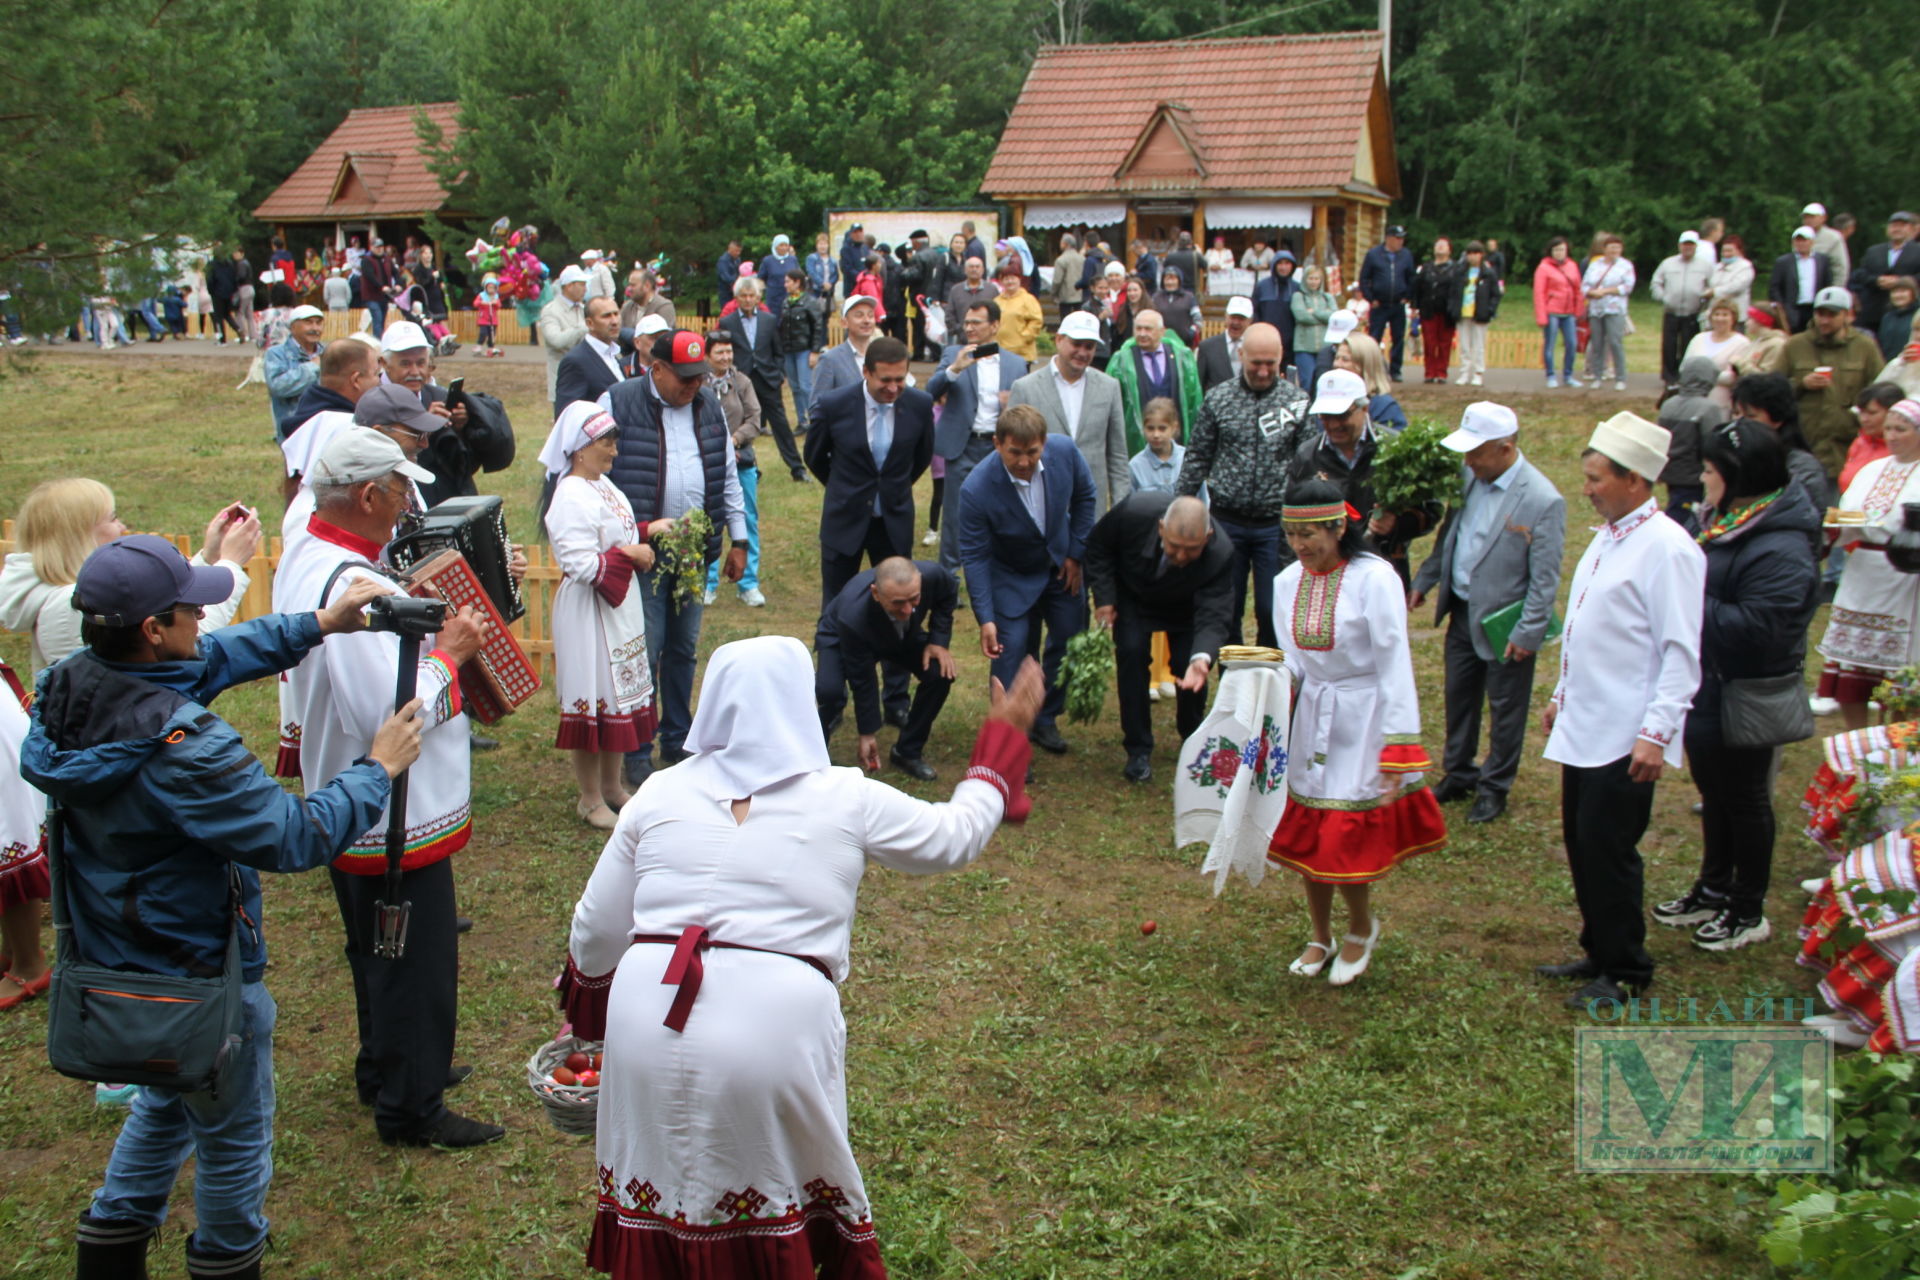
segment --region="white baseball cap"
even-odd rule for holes
[[[871,295],[856,293],[845,296],[841,307],[843,318],[856,306],[863,304],[874,306],[877,314],[878,304]]]
[[[380,339],[380,349],[384,354],[427,347],[431,345],[420,325],[410,321],[396,321],[385,326]]]
[[[1679,234],[1678,243],[1685,244],[1690,243],[1697,244],[1701,241],[1697,232],[1689,229]]]
[[[635,332],[637,336],[648,336],[669,331],[672,326],[657,314],[649,313],[641,317],[636,323]]]
[[[1098,342],[1101,337],[1099,322],[1091,313],[1080,311],[1071,313],[1061,321],[1058,331],[1059,338],[1075,341]]]
[[[288,315],[289,323],[310,318],[325,318],[325,313],[321,309],[310,304],[304,304],[293,309]]]
[[[1334,311],[1328,321],[1325,336],[1325,340],[1328,345],[1336,345],[1358,329],[1358,319],[1352,311],[1344,309]]]
[[[587,263],[598,263],[604,256],[601,251],[594,249],[589,249],[580,254],[580,261]]]
[[[584,284],[589,282],[590,278],[586,271],[576,264],[570,264],[561,271],[556,281],[556,288],[563,288],[570,284],[579,283]]]
[[[1252,318],[1254,311],[1251,299],[1244,296],[1233,296],[1226,302],[1225,315]]]
[[[1804,225],[1795,229],[1792,233],[1791,239],[1802,239],[1813,240],[1817,238],[1816,232],[1811,228]]]
[[[1818,202],[1810,202],[1802,208],[1802,216],[1811,215],[1826,216],[1827,211],[1824,205]]]
[[[1496,403],[1483,401],[1470,404],[1464,412],[1458,429],[1443,439],[1442,444],[1450,450],[1464,454],[1486,442],[1515,436],[1518,430],[1517,417],[1510,408]]]
[[[407,460],[401,447],[386,435],[367,427],[356,427],[339,432],[323,447],[313,463],[310,478],[315,485],[350,485],[378,479],[396,472],[419,483],[433,483],[435,478],[431,472]]]
[[[1814,303],[1815,310],[1853,310],[1855,304],[1852,294],[1846,288],[1839,286],[1829,286],[1818,291],[1815,296]]]
[[[1316,390],[1316,395],[1309,412],[1315,415],[1339,415],[1347,413],[1356,401],[1365,401],[1369,398],[1365,382],[1356,372],[1335,368],[1320,376]]]

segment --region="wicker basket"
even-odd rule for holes
[[[602,1051],[603,1043],[564,1035],[541,1046],[528,1061],[526,1070],[529,1087],[544,1106],[549,1120],[559,1132],[577,1136],[593,1136],[596,1130],[598,1087],[566,1086],[553,1083],[549,1074],[574,1052],[597,1053]]]

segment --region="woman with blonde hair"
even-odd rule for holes
[[[1404,430],[1409,421],[1404,410],[1393,395],[1385,357],[1378,343],[1366,334],[1357,331],[1348,335],[1335,350],[1334,367],[1358,373],[1365,383],[1369,394],[1369,421]]]
[[[1731,407],[1731,387],[1741,374],[1733,368],[1735,361],[1749,349],[1751,342],[1738,331],[1742,313],[1733,297],[1721,296],[1713,299],[1708,314],[1709,326],[1690,340],[1681,362],[1699,355],[1711,359],[1718,370],[1711,396],[1713,402],[1730,411]]]
[[[16,522],[17,550],[8,554],[0,571],[0,626],[29,634],[32,673],[59,662],[81,647],[81,618],[70,601],[80,567],[95,548],[130,532],[118,517],[113,492],[95,479],[72,477],[43,482],[27,495]],[[194,565],[224,564],[234,572],[234,591],[227,601],[207,608],[198,628],[202,634],[231,623],[250,582],[242,566],[253,556],[261,537],[257,514],[236,502],[223,508],[209,524]]]

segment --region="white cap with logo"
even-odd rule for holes
[[[1321,375],[1318,381],[1315,398],[1308,412],[1317,415],[1342,415],[1348,412],[1356,401],[1364,402],[1369,399],[1366,384],[1358,373],[1335,368]]]
[[[1073,341],[1096,342],[1100,341],[1100,322],[1090,313],[1081,311],[1069,314],[1061,321],[1058,331],[1058,337]]]
[[[1328,345],[1336,345],[1358,329],[1358,318],[1351,310],[1341,309],[1332,313],[1327,324],[1325,340]]]
[[[1517,435],[1518,425],[1514,411],[1500,404],[1482,401],[1470,404],[1464,412],[1458,429],[1443,439],[1442,443],[1447,449],[1464,454],[1484,443]]]
[[[430,343],[419,325],[411,321],[394,321],[385,327],[380,338],[380,349],[384,354],[429,347]]]
[[[1251,299],[1245,296],[1233,296],[1226,302],[1225,315],[1252,318],[1254,311]]]

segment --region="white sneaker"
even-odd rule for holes
[[[940,535],[938,531],[934,530],[929,530],[923,536],[921,540],[921,545],[927,547],[937,546],[940,541]]]
[[[1151,702],[1158,702],[1162,700],[1161,685],[1150,683],[1148,690],[1148,697]]]
[[[717,595],[716,590],[708,589],[702,592],[702,602],[703,606],[710,606],[716,603]]]
[[[1476,373],[1471,376],[1470,385],[1478,387],[1483,386],[1483,375]]]
[[[1840,705],[1836,699],[1816,695],[1809,698],[1811,712],[1816,716],[1827,716],[1839,712]]]
[[[1557,378],[1552,375],[1547,375],[1546,380],[1546,385],[1548,389],[1557,389],[1560,384]],[[1570,386],[1575,385],[1570,378],[1568,384]]]
[[[1622,380],[1616,380],[1614,384],[1614,390],[1617,392],[1624,392],[1628,389],[1626,381]]]
[[[759,589],[755,587],[742,590],[740,596],[742,604],[751,608],[758,608],[766,606],[766,598]]]
[[[1570,374],[1564,380],[1564,384],[1569,388],[1579,388],[1583,385],[1580,380]]]
[[[1163,682],[1158,687],[1162,698],[1171,700],[1175,698],[1178,691],[1175,682]]]
[[[1468,384],[1470,375],[1463,370],[1454,380],[1454,384],[1460,386],[1464,386]]]

